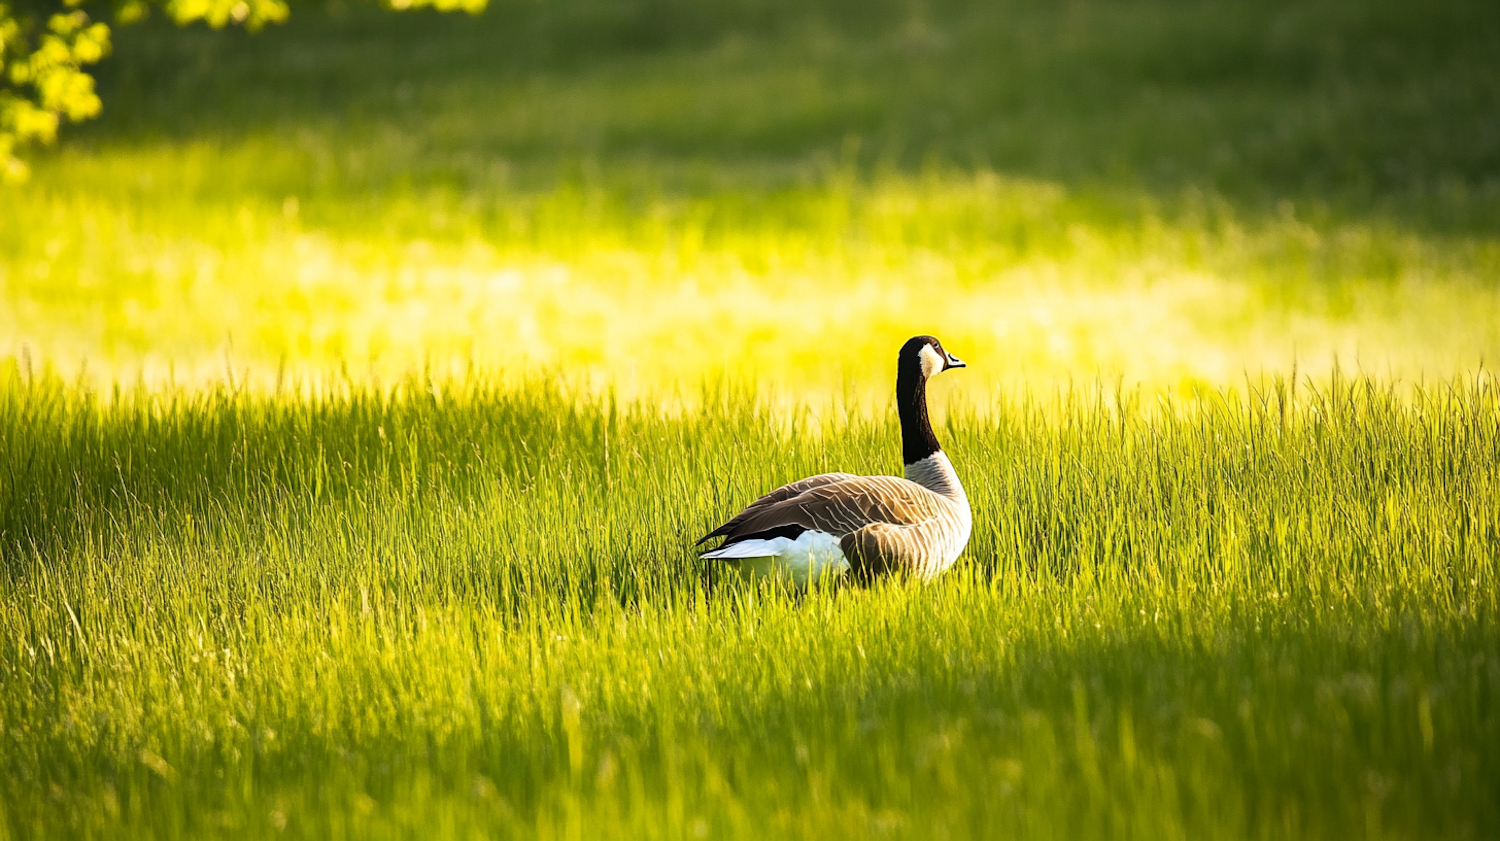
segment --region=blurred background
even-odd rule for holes
[[[414,369],[548,374],[626,394],[690,393],[723,377],[790,394],[886,394],[899,341],[929,331],[969,363],[964,393],[1102,382],[1167,394],[1240,386],[1268,375],[1328,376],[1334,369],[1409,380],[1453,377],[1494,361],[1500,346],[1500,8],[1491,0],[998,0],[493,0],[482,15],[402,12],[335,0],[293,5],[288,23],[258,32],[177,27],[159,17],[116,31],[114,54],[96,68],[104,113],[35,157],[30,181],[0,193],[0,359],[95,382],[274,384],[397,377]]]

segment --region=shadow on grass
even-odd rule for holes
[[[291,150],[304,164],[263,183],[224,183],[235,195],[316,190],[357,197],[373,192],[442,190],[483,197],[500,189],[547,190],[574,180],[629,193],[645,188],[686,196],[775,191],[846,168],[913,172],[935,166],[991,170],[1088,189],[1175,198],[1206,191],[1250,212],[1269,212],[1285,201],[1317,204],[1357,217],[1377,212],[1416,229],[1453,234],[1493,231],[1500,218],[1500,91],[1500,6],[1457,0],[1415,7],[1397,2],[1035,2],[688,2],[684,0],[561,0],[544,4],[494,0],[484,15],[394,14],[357,4],[333,3],[296,8],[289,24],[253,36],[149,23],[117,33],[117,54],[99,69],[106,115],[65,142],[100,148],[209,140],[232,145],[250,136]]]

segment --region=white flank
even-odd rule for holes
[[[748,562],[739,565],[742,571],[756,577],[789,577],[796,586],[805,587],[812,581],[823,577],[840,575],[848,571],[850,566],[841,549],[837,538],[824,532],[808,530],[794,540],[783,537],[745,540],[704,553],[700,557],[707,559],[740,560]]]

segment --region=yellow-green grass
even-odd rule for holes
[[[496,3],[484,17],[397,16],[335,2],[295,8],[290,25],[251,37],[154,25],[123,31],[100,79],[107,115],[36,159],[32,182],[0,193],[0,401],[0,838],[342,837],[1481,838],[1500,834],[1500,579],[1500,404],[1486,363],[1500,346],[1500,8],[1489,2],[933,2],[555,0]],[[899,471],[888,393],[896,344],[926,330],[973,365],[933,386],[940,431],[975,502],[975,539],[944,580],[792,594],[738,582],[697,559],[691,542],[761,491],[818,470]]]
[[[892,346],[916,331],[934,331],[975,362],[975,394],[1003,385],[1117,378],[1172,393],[1298,369],[1324,378],[1335,365],[1383,376],[1442,378],[1476,368],[1500,347],[1500,116],[1497,17],[1491,3],[1446,2],[1420,12],[1395,3],[795,4],[497,3],[487,16],[394,15],[341,6],[302,8],[289,25],[254,36],[154,27],[121,30],[117,55],[101,69],[107,115],[37,161],[32,183],[0,195],[7,223],[0,234],[0,353],[94,374],[94,381],[246,379],[268,387],[282,370],[313,379],[339,369],[391,378],[421,366],[526,370],[540,364],[636,395],[728,374],[797,391],[884,393]]]
[[[319,399],[212,392],[129,392],[107,402],[54,381],[27,382],[12,370],[0,388],[0,765],[0,838],[589,838],[593,837],[1484,838],[1500,830],[1500,703],[1500,392],[1488,376],[1401,398],[1368,381],[1338,381],[1326,392],[1282,386],[1251,399],[1206,400],[1151,419],[1082,396],[1062,406],[998,408],[982,416],[951,416],[940,428],[975,504],[975,536],[959,566],[934,584],[825,588],[801,597],[745,584],[696,559],[691,542],[762,489],[819,470],[893,471],[899,450],[892,421],[790,419],[732,393],[702,395],[700,412],[668,417],[653,408],[563,395],[544,384],[407,381],[388,394],[361,387]]]

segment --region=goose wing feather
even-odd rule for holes
[[[856,476],[849,474],[826,474],[803,481],[823,480],[793,491],[797,483],[783,487],[752,504],[710,536],[725,536],[728,543],[744,536],[792,525],[823,532],[841,538],[873,524],[912,525],[923,523],[944,513],[946,500],[916,483],[894,476]],[[776,494],[782,495],[774,500],[769,499]]]
[[[739,528],[747,518],[788,499],[796,497],[807,491],[826,485],[858,477],[853,474],[837,472],[816,475],[792,482],[775,489],[757,499],[745,507],[741,512],[719,527],[698,540],[699,545],[715,537],[726,536],[736,533],[747,533]]]

